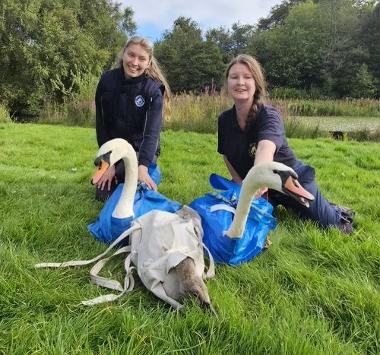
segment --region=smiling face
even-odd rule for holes
[[[228,92],[231,96],[235,102],[247,102],[252,103],[253,99],[256,89],[256,84],[252,74],[247,65],[240,63],[235,63],[230,67],[227,78],[227,86]]]
[[[142,75],[147,68],[149,67],[150,63],[150,56],[148,52],[139,44],[131,43],[125,50],[123,54],[122,59],[123,67],[125,75],[133,78]]]

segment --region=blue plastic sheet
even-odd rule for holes
[[[210,177],[210,184],[214,189],[223,190],[218,192],[208,193],[192,202],[190,206],[198,212],[202,219],[202,226],[204,230],[204,243],[209,249],[216,262],[237,265],[250,260],[259,254],[263,250],[269,231],[276,227],[276,220],[272,215],[273,207],[268,201],[262,198],[256,199],[252,202],[251,208],[249,213],[245,230],[241,239],[231,239],[223,234],[230,226],[234,217],[234,213],[232,211],[236,208],[240,193],[240,185],[226,179],[213,173]]]

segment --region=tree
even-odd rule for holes
[[[90,2],[83,0],[42,0],[38,1],[28,0],[1,0],[0,11],[3,20],[0,26],[0,49],[2,54],[0,58],[0,101],[8,106],[13,112],[24,113],[36,113],[45,99],[60,102],[71,97],[80,90],[81,81],[90,75],[98,76],[103,68],[108,66],[113,62],[115,54],[125,40],[125,36],[120,28],[121,14],[118,6],[107,0],[95,0]]]
[[[376,92],[376,96],[380,97],[380,27],[380,2],[371,1],[364,9],[363,13],[361,17],[361,28],[359,36],[363,44],[368,51],[368,57],[366,61],[367,66],[369,72],[374,79],[374,83],[377,87]]]
[[[132,8],[130,7],[126,7],[123,14],[122,27],[127,34],[131,36],[135,34],[137,27],[136,23],[133,18],[134,12]]]
[[[210,41],[215,43],[219,48],[223,56],[224,63],[227,63],[233,58],[239,54],[246,53],[249,44],[254,33],[254,26],[247,24],[243,25],[239,23],[234,23],[231,28],[231,30],[228,30],[223,27],[216,28],[208,30],[206,34],[206,39]]]
[[[171,31],[166,31],[162,40],[155,45],[155,55],[165,70],[170,86],[174,92],[191,91],[199,92],[205,85],[209,85],[214,81],[217,85],[221,84],[224,66],[222,61],[222,57],[216,44],[208,40],[203,40],[201,31],[197,24],[189,18],[179,17],[174,23]]]
[[[318,5],[311,2],[305,2],[291,8],[288,16],[285,20],[284,24],[276,27],[270,30],[258,32],[252,39],[249,48],[250,53],[256,56],[263,65],[271,86],[290,87],[301,89],[309,89],[314,85],[321,85],[321,81],[323,76],[323,63],[325,34],[322,30],[323,26],[319,12]]]
[[[290,8],[302,2],[304,2],[307,0],[286,0],[279,4],[280,5],[275,5],[271,10],[269,16],[265,18],[261,18],[258,23],[257,28],[259,31],[263,31],[271,29],[284,24],[285,20],[289,14]]]
[[[288,6],[288,15],[269,29],[256,32],[249,46],[249,52],[257,56],[264,66],[269,81],[272,86],[290,87],[314,92],[318,91],[322,94],[337,97],[351,96],[357,81],[357,75],[365,76],[361,67],[368,59],[368,50],[364,47],[360,37],[360,16],[362,9],[361,5],[352,0],[322,0],[301,2],[292,6]]]

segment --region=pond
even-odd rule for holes
[[[321,130],[332,131],[337,131],[348,132],[364,130],[374,131],[380,129],[380,117],[354,117],[340,116],[336,117],[332,116],[316,117],[292,116],[291,119],[299,120],[303,123],[310,125],[318,125]]]

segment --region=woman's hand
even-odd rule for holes
[[[111,165],[101,177],[97,183],[97,187],[101,190],[104,190],[107,186],[108,191],[110,191],[112,182],[115,177],[115,166],[113,165]]]
[[[148,168],[147,167],[143,165],[139,165],[138,168],[138,180],[147,184],[148,188],[153,189],[151,190],[158,191],[157,186],[150,176],[148,172]]]

